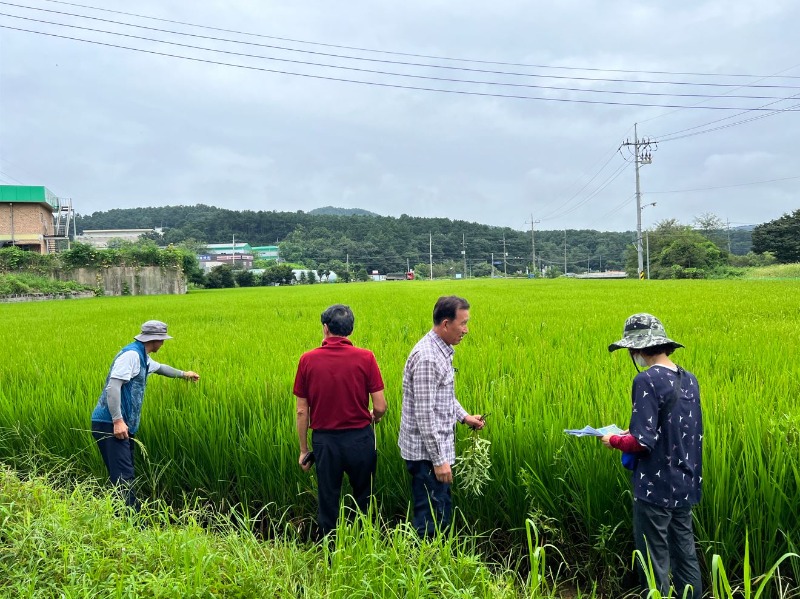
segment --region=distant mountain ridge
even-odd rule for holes
[[[324,207],[314,209],[308,212],[308,214],[315,215],[353,216],[369,216],[376,217],[381,215],[364,209],[356,208],[343,208],[331,206],[326,206]]]

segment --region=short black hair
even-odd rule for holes
[[[349,306],[340,304],[329,306],[321,315],[321,323],[328,326],[328,330],[332,335],[345,337],[351,335],[354,327],[354,315]]]
[[[469,303],[463,298],[456,296],[443,296],[438,299],[433,310],[433,319],[434,325],[438,325],[445,320],[454,320],[458,310],[468,310],[470,307]]]
[[[647,356],[654,356],[662,354],[662,353],[668,356],[672,354],[677,347],[672,344],[663,344],[643,348],[633,351],[638,351]]]

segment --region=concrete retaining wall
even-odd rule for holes
[[[84,285],[103,288],[105,295],[144,295],[185,294],[187,290],[187,283],[184,274],[176,267],[110,267],[106,268],[81,268],[66,272],[61,272],[57,275],[60,280],[73,280]]]

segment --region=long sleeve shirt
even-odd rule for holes
[[[455,423],[463,421],[467,414],[456,398],[454,388],[454,370],[452,364],[454,349],[431,330],[414,347],[406,363],[403,378],[403,398],[400,431],[398,443],[402,457],[407,460],[429,460],[436,466],[455,463]]]

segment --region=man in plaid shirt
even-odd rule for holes
[[[439,297],[433,312],[433,328],[415,346],[406,362],[403,378],[403,396],[399,443],[401,455],[406,461],[411,478],[413,509],[413,524],[420,537],[433,536],[438,526],[443,531],[449,526],[452,516],[451,486],[453,479],[451,468],[455,461],[455,423],[459,422],[480,430],[485,424],[479,415],[469,415],[456,399],[454,388],[453,347],[459,343],[468,332],[469,304],[465,299],[455,296]]]

